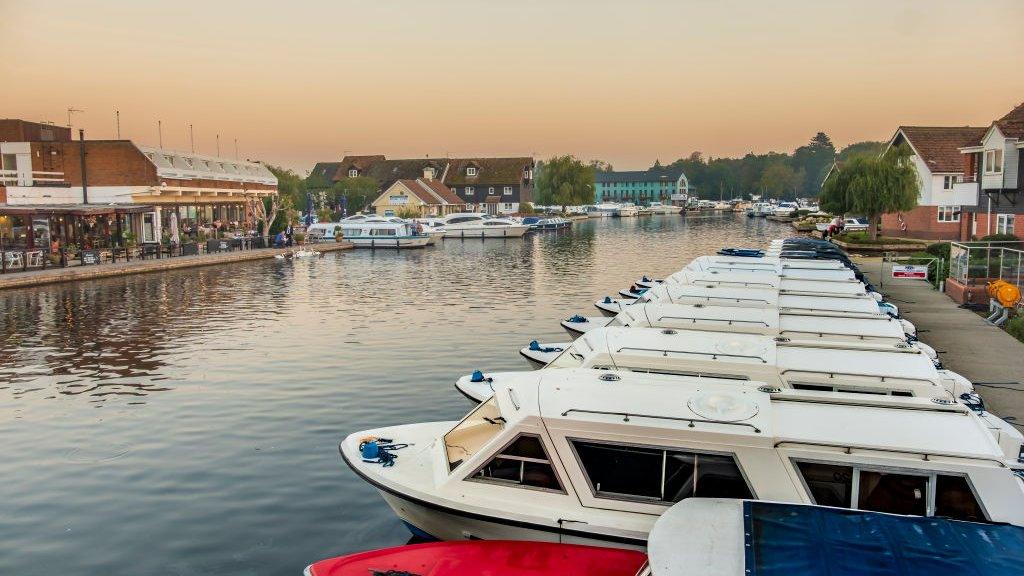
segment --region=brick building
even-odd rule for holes
[[[133,234],[140,242],[156,242],[166,235],[171,213],[175,212],[183,229],[202,229],[217,221],[241,230],[252,224],[251,202],[263,196],[277,193],[277,179],[263,165],[252,162],[177,152],[143,146],[128,140],[72,140],[70,129],[18,120],[0,120],[0,232],[10,242],[31,246],[48,244],[52,236],[72,243],[91,236],[111,238],[111,227]]]
[[[907,145],[912,153],[911,159],[917,172],[919,183],[918,206],[910,211],[883,215],[881,223],[882,234],[889,236],[942,240],[957,240],[961,238],[961,221],[964,206],[973,206],[977,201],[976,195],[965,192],[957,188],[957,184],[963,181],[963,163],[959,148],[985,132],[983,127],[936,127],[904,126],[899,128],[889,143],[889,147]]]
[[[346,156],[339,162],[322,162],[315,165],[311,174],[322,180],[333,171],[329,181],[335,183],[349,177],[370,177],[378,183],[378,193],[386,190],[399,180],[414,180],[428,176],[439,180],[472,210],[494,214],[509,214],[518,212],[521,204],[533,201],[534,171],[534,161],[531,157],[387,159],[384,155],[367,155],[363,156]]]

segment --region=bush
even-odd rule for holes
[[[409,219],[416,218],[420,217],[420,211],[416,208],[404,206],[405,207],[400,207],[395,210],[395,216],[399,218],[405,219]]]
[[[985,236],[979,239],[982,241],[1019,241],[1019,238],[1012,234],[1001,233],[999,234],[993,234]]]
[[[529,215],[537,213],[534,207],[531,203],[527,202],[525,203],[521,203],[519,209],[519,213],[523,215]]]
[[[1019,316],[1010,320],[1006,325],[1006,331],[1020,341],[1024,343],[1024,317]]]
[[[925,250],[927,253],[935,257],[946,259],[948,261],[950,257],[951,244],[948,242],[939,242],[927,246]]]

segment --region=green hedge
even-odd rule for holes
[[[1024,343],[1024,317],[1019,316],[1012,319],[1006,324],[1006,331],[1020,341]]]

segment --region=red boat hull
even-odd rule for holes
[[[636,551],[577,545],[536,542],[475,540],[477,541],[441,542],[410,545],[364,552],[320,561],[310,566],[307,572],[310,576],[368,576],[377,572],[399,571],[422,576],[634,576],[646,561],[646,555]]]

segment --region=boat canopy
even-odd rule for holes
[[[698,573],[725,576],[923,576],[957,575],[992,576],[1019,573],[1024,565],[1024,528],[1005,524],[990,524],[931,517],[909,516],[798,504],[718,499],[690,498],[675,505],[659,518],[650,534],[648,550],[652,576],[680,576]]]

